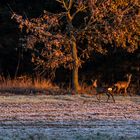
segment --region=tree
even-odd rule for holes
[[[90,35],[92,36],[93,34],[97,34],[98,38],[101,39],[102,37],[102,41],[116,46],[117,47],[121,47],[125,49],[130,52],[132,52],[137,49],[140,44],[140,9],[139,11],[140,6],[140,2],[137,0],[89,0],[89,5],[91,9],[92,16],[91,18],[92,22],[90,22],[90,27],[94,33]]]
[[[28,35],[27,46],[33,50],[33,60],[38,66],[42,66],[48,68],[55,69],[62,65],[70,68],[73,72],[72,80],[73,85],[73,89],[77,92],[79,90],[78,75],[78,68],[82,65],[83,61],[90,57],[90,53],[96,50],[102,53],[106,53],[106,48],[104,48],[104,44],[110,44],[122,47],[132,51],[137,48],[139,41],[139,26],[137,18],[138,18],[139,11],[138,9],[139,7],[137,2],[132,3],[127,0],[123,1],[115,0],[114,1],[106,0],[57,0],[58,3],[60,3],[62,12],[56,13],[51,13],[45,10],[42,17],[30,19],[25,19],[21,16],[15,13],[14,12],[12,17],[19,23],[19,27],[21,30],[25,28]],[[37,42],[41,42],[45,45],[39,49],[34,46]],[[78,27],[75,23],[79,14],[82,18],[81,22],[78,22]],[[80,41],[85,46],[77,46]],[[127,27],[128,23],[130,27]]]
[[[81,1],[72,1],[74,0],[67,1],[61,0],[57,0],[62,6],[62,11],[64,12],[56,14],[45,11],[42,17],[29,20],[28,19],[24,19],[20,16],[14,13],[12,17],[16,19],[16,21],[20,24],[19,27],[22,31],[23,27],[26,27],[26,31],[29,33],[27,45],[30,48],[34,50],[33,57],[33,61],[37,63],[38,67],[40,65],[47,68],[55,69],[59,67],[61,65],[65,65],[63,66],[68,67],[73,70],[73,83],[73,89],[77,92],[79,88],[78,77],[78,69],[81,64],[81,62],[79,58],[78,59],[77,48],[77,42],[76,42],[80,27],[79,29],[74,27],[73,25],[73,21],[77,14],[86,10],[86,2],[84,3]],[[44,43],[44,47],[38,50],[34,47],[36,42],[40,42]]]

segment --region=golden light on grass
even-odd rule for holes
[[[2,76],[0,76],[0,89],[13,88],[17,88],[15,87],[20,88],[33,88],[44,89],[56,87],[50,80],[42,79],[41,79],[38,77],[33,80],[31,77],[27,76],[21,76],[14,79],[8,78],[6,78]]]

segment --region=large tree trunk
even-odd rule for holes
[[[79,67],[77,53],[77,49],[76,42],[74,37],[71,38],[73,38],[72,41],[72,56],[74,60],[73,65],[72,80],[72,86],[74,87],[72,87],[75,92],[77,93],[79,89],[78,75],[78,71]]]
[[[77,53],[77,49],[76,40],[74,36],[73,25],[72,24],[73,16],[71,16],[70,11],[69,9],[67,13],[67,17],[69,24],[69,29],[71,40],[72,53],[72,57],[74,61],[73,62],[72,78],[72,88],[74,91],[74,92],[78,93],[79,88],[78,75],[79,63]],[[74,2],[73,1],[69,1],[71,2],[70,5]]]

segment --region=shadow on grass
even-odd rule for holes
[[[33,88],[35,87],[31,88],[32,87],[28,88],[30,87],[23,88],[25,87],[11,87],[9,88],[4,88],[0,89],[0,95],[64,95],[69,94],[69,92],[63,89],[55,88]]]

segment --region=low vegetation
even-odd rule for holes
[[[55,85],[49,80],[39,78],[35,78],[34,81],[31,77],[27,76],[21,76],[14,79],[10,78],[11,77],[7,78],[6,78],[2,76],[0,76],[0,92],[3,93],[21,94],[28,94],[32,93],[34,94],[41,93],[45,93],[46,90],[52,89],[52,91],[59,88]]]

